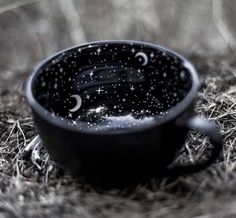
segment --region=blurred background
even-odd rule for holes
[[[236,127],[235,123],[236,117],[236,63],[235,59],[236,49],[236,0],[0,0],[0,155],[0,217],[22,218],[41,217],[83,217],[87,218],[98,217],[118,218],[123,217],[164,217],[181,218],[185,217],[226,218],[236,217]],[[29,108],[25,102],[23,84],[33,67],[39,62],[55,52],[81,43],[107,39],[131,39],[159,44],[173,49],[184,55],[192,61],[201,74],[202,85],[196,109],[197,113],[220,125],[221,131],[224,137],[224,150],[219,160],[207,170],[197,174],[184,177],[170,184],[165,180],[158,183],[153,182],[153,188],[139,187],[128,196],[123,197],[114,191],[110,194],[96,193],[82,186],[71,177],[61,176],[57,167],[50,159],[46,151],[39,143],[35,143],[34,139],[37,134]],[[208,141],[199,134],[190,134],[189,138],[177,161],[195,161],[207,151]]]
[[[235,50],[236,25],[234,25],[236,18],[236,1],[232,0],[133,0],[18,0],[0,0],[0,72],[2,78],[11,78],[16,73],[27,73],[37,63],[51,54],[60,50],[80,43],[99,40],[110,39],[130,39],[141,40],[159,44],[172,48],[184,54],[194,53],[202,56],[223,54],[229,51],[233,54]]]

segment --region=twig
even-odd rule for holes
[[[23,1],[18,1],[7,5],[2,7],[0,7],[0,15],[6,12],[14,10],[27,5],[32,4],[43,1],[44,0],[27,0]]]
[[[86,40],[86,36],[84,32],[80,19],[79,11],[77,10],[73,0],[66,0],[68,1],[62,0],[58,0],[58,2],[62,10],[62,12],[65,18],[70,29],[71,36],[74,43],[83,42],[87,41]]]
[[[229,46],[229,47],[234,54],[236,55],[236,53],[235,49],[236,49],[234,36],[232,34],[223,20],[223,14],[222,9],[223,7],[221,3],[224,1],[220,0],[212,0],[212,12],[213,22],[216,27]]]

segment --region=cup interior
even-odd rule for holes
[[[156,118],[168,113],[169,109],[173,108],[186,97],[192,86],[192,78],[190,72],[184,65],[182,59],[172,53],[161,48],[145,44],[130,42],[104,42],[90,44],[71,49],[61,53],[55,56],[42,65],[38,71],[32,83],[32,90],[33,96],[36,100],[45,110],[62,119],[70,120],[71,124],[79,127],[79,123],[85,123],[87,128],[91,128],[97,131],[102,130],[123,130],[146,124],[153,122]]]

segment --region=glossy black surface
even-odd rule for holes
[[[63,51],[44,61],[35,68],[27,83],[27,97],[33,113],[35,122],[41,139],[52,157],[58,164],[86,182],[103,187],[122,187],[141,182],[145,182],[154,177],[173,176],[196,172],[203,169],[213,162],[219,154],[222,146],[222,140],[216,128],[209,123],[199,118],[193,118],[193,114],[198,85],[198,80],[195,70],[191,64],[181,56],[162,47],[146,43],[131,41],[105,41],[86,44]],[[172,164],[176,154],[183,145],[189,129],[196,129],[207,134],[213,144],[213,152],[209,158],[194,164],[176,165]]]

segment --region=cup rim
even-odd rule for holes
[[[25,87],[26,98],[32,110],[36,112],[39,115],[45,120],[54,125],[60,128],[81,133],[96,135],[105,135],[122,134],[122,135],[145,130],[155,128],[177,117],[187,109],[194,101],[197,95],[197,92],[199,88],[199,81],[196,69],[191,62],[181,55],[171,49],[152,43],[133,40],[105,40],[101,41],[95,41],[81,44],[74,46],[68,48],[55,53],[42,61],[37,65],[33,69],[31,73],[26,82],[26,89]],[[58,116],[47,110],[42,106],[39,103],[35,98],[32,91],[32,86],[34,81],[36,77],[40,72],[42,67],[46,66],[46,65],[59,56],[66,52],[72,51],[81,47],[92,45],[101,44],[122,44],[126,45],[132,43],[134,44],[145,45],[153,48],[170,54],[177,57],[182,61],[182,65],[188,70],[191,76],[192,82],[191,88],[183,99],[174,106],[167,110],[169,112],[161,117],[156,117],[154,122],[153,122],[148,125],[142,125],[136,128],[126,131],[122,132],[110,131],[89,131],[89,129],[77,128],[76,126],[72,126],[67,123],[72,120],[59,116]],[[76,121],[78,125],[81,121]]]

